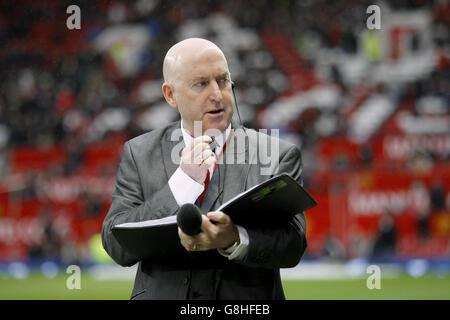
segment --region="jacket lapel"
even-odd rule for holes
[[[232,123],[232,129],[231,136],[223,156],[223,164],[221,166],[224,168],[223,191],[222,199],[221,203],[224,203],[238,194],[247,189],[247,178],[250,170],[249,155],[248,153],[249,149],[247,135],[242,126]]]
[[[211,211],[216,202],[220,195],[223,190],[223,180],[224,178],[223,165],[218,165],[213,175],[208,187],[202,203],[200,208],[202,212],[207,212]]]
[[[201,207],[202,212],[206,212],[217,209],[220,205],[246,189],[246,182],[250,167],[248,151],[249,149],[248,142],[246,138],[246,133],[241,126],[232,123],[232,131],[222,158],[220,160],[204,198]]]
[[[181,152],[185,145],[184,143],[182,134],[180,126],[180,121],[179,121],[168,127],[162,138],[161,143],[163,162],[164,166],[168,179],[170,178],[179,166],[181,156]]]

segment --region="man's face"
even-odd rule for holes
[[[192,57],[183,61],[182,65],[178,66],[176,78],[173,84],[173,97],[175,102],[172,106],[178,109],[183,120],[183,127],[192,135],[194,135],[194,121],[201,121],[203,133],[209,129],[217,129],[221,132],[224,132],[231,120],[233,113],[233,106],[231,81],[227,63],[223,55],[219,51],[210,48],[202,51],[196,55],[192,55]]]

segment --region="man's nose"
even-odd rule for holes
[[[210,99],[213,101],[218,102],[222,101],[223,95],[222,97],[222,92],[217,82],[215,81],[213,81],[211,86]]]

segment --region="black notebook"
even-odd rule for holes
[[[230,216],[233,222],[244,227],[267,226],[277,226],[291,220],[295,214],[309,209],[317,205],[316,201],[311,197],[303,187],[286,173],[282,173],[236,196],[219,207],[216,211],[222,211]],[[112,232],[120,244],[141,260],[156,259],[185,255],[187,251],[180,245],[176,215],[163,218],[144,221],[119,224],[112,228]]]

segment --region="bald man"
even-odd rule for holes
[[[213,210],[238,194],[282,172],[286,172],[301,184],[301,155],[297,147],[286,142],[243,127],[231,121],[234,107],[230,73],[224,53],[213,43],[205,39],[191,38],[177,43],[167,51],[163,66],[164,81],[162,91],[168,105],[180,112],[181,120],[135,138],[125,144],[110,208],[103,224],[102,237],[104,248],[117,263],[123,266],[130,266],[139,263],[131,299],[285,299],[278,268],[297,266],[306,248],[306,226],[304,214],[299,211],[288,224],[275,224],[270,228],[236,226],[227,214]],[[176,214],[184,203],[195,203],[204,214],[202,218],[201,232],[193,237],[178,230],[180,242],[186,251],[183,256],[167,256],[157,260],[140,260],[121,246],[113,236],[111,229],[116,224],[156,219]],[[250,161],[269,150],[256,150],[267,147],[259,143],[263,138],[277,145],[279,152],[273,172],[262,174],[262,162]],[[181,157],[177,158],[173,155],[181,143]],[[244,148],[237,148],[235,141],[245,141]],[[212,136],[217,146],[211,150]]]

